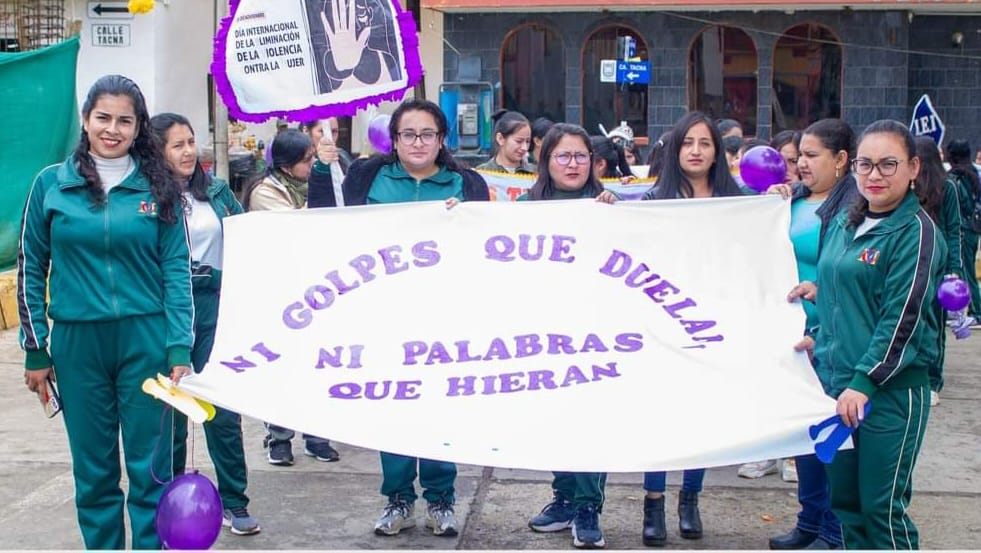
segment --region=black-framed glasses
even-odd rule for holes
[[[874,163],[870,160],[865,158],[859,158],[852,161],[852,169],[856,174],[864,176],[870,175],[873,169],[877,169],[880,175],[884,177],[892,176],[897,172],[899,164],[905,160],[899,160],[890,158],[882,159]]]
[[[588,153],[578,152],[573,153],[567,152],[562,152],[551,156],[559,165],[566,166],[570,164],[573,159],[575,160],[578,165],[584,165],[590,162],[590,157]]]
[[[421,140],[423,145],[432,145],[436,140],[439,134],[437,131],[424,131],[420,133],[417,133],[413,131],[399,131],[397,135],[401,144],[408,146],[414,145],[417,139]]]

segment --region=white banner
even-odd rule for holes
[[[286,212],[256,212],[225,219],[225,269],[217,339],[208,369],[181,382],[181,388],[234,411],[293,429],[368,448],[473,464],[546,470],[621,471],[707,467],[813,452],[807,428],[834,413],[835,401],[825,396],[805,356],[792,351],[805,326],[802,308],[785,300],[797,278],[788,231],[789,204],[776,196],[605,204],[590,201],[464,203],[448,211],[440,202]]]

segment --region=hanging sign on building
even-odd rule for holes
[[[630,84],[649,84],[650,80],[651,67],[650,62],[640,61],[618,61],[616,69],[616,82]]]
[[[298,121],[343,115],[353,115],[358,109],[387,100],[397,101],[421,79],[422,71],[418,48],[418,37],[412,14],[401,9],[398,2],[391,0],[231,0],[231,15],[223,20],[216,39],[211,68],[220,94],[231,116],[241,120],[260,122],[276,116]]]
[[[98,47],[129,47],[131,44],[131,33],[129,24],[93,24],[91,28],[92,45]]]
[[[930,136],[938,146],[942,144],[945,132],[945,127],[938,113],[930,100],[929,95],[924,94],[915,105],[909,127],[911,132],[915,136]]]

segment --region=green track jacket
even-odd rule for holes
[[[25,206],[18,259],[18,306],[21,322],[20,339],[22,348],[27,352],[25,367],[29,369],[50,368],[48,316],[56,322],[98,322],[118,320],[133,316],[165,314],[166,328],[160,331],[165,337],[169,366],[189,364],[193,335],[189,249],[183,211],[178,207],[176,224],[160,222],[149,183],[137,168],[123,182],[111,189],[103,205],[94,207],[73,157],[66,162],[43,169],[34,182]],[[49,277],[51,305],[45,305]]]
[[[228,185],[224,180],[213,178],[207,190],[208,201],[220,222],[226,217],[243,213],[243,208]],[[192,285],[194,291],[215,290],[220,290],[222,275],[222,270],[210,266],[198,265],[196,261],[192,260]]]
[[[859,238],[854,238],[855,228],[848,226],[847,212],[836,217],[828,230],[818,264],[817,303],[821,321],[816,350],[818,375],[828,395],[836,397],[848,387],[871,397],[880,387],[900,389],[928,383],[928,369],[939,361],[938,333],[943,331],[936,306],[936,291],[945,267],[947,252],[943,237],[929,216],[922,210],[915,194],[910,192],[894,213]]]

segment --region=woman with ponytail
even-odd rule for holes
[[[124,505],[128,507],[133,549],[161,549],[154,522],[156,507],[166,483],[171,479],[172,440],[161,431],[174,423],[163,403],[140,391],[143,381],[165,371],[175,383],[190,370],[190,353],[193,342],[190,262],[181,189],[169,171],[151,131],[145,99],[137,85],[125,76],[109,75],[98,79],[89,91],[82,107],[82,133],[78,147],[64,163],[43,169],[35,180],[24,209],[18,260],[18,300],[21,317],[20,344],[26,352],[25,385],[35,393],[56,375],[72,459],[78,520],[86,549],[125,549]],[[120,488],[120,431],[129,487],[127,495]]]
[[[816,302],[821,322],[813,341],[807,338],[795,347],[799,350],[814,348],[818,376],[826,393],[837,400],[837,415],[852,429],[853,449],[838,451],[828,468],[831,508],[841,523],[843,546],[848,549],[919,549],[918,532],[907,511],[912,497],[912,476],[930,413],[930,374],[940,358],[937,346],[943,328],[935,294],[948,258],[943,235],[921,205],[913,186],[921,168],[914,141],[905,123],[883,119],[866,127],[858,142],[857,154],[852,163],[860,197],[850,210],[834,218],[826,232],[815,279],[793,287],[788,298]]]

